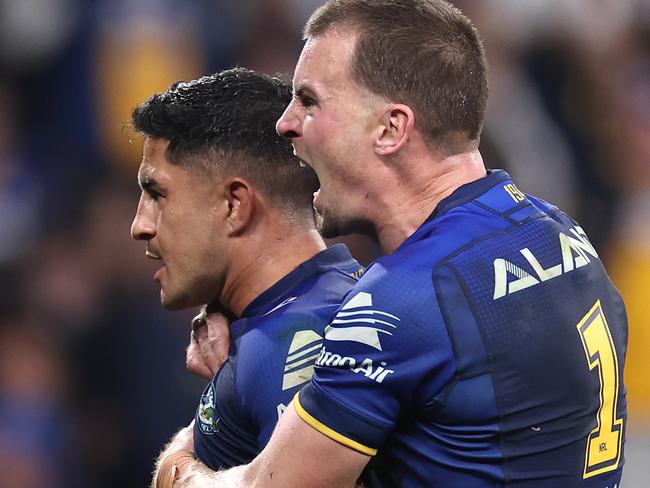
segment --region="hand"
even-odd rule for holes
[[[227,359],[229,350],[230,332],[229,328],[230,320],[223,311],[212,305],[204,305],[199,314],[193,318],[189,345],[186,352],[186,366],[189,372],[208,380],[212,379],[216,373]]]
[[[157,462],[157,467],[152,486],[156,488],[172,488],[181,471],[185,469],[195,461],[193,433],[194,427],[194,420],[189,425],[179,431],[165,448]]]
[[[194,454],[194,442],[193,435],[195,423],[193,419],[192,422],[187,426],[178,431],[173,438],[171,442],[167,445],[167,450],[174,451],[185,451]]]

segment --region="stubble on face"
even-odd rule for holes
[[[293,140],[298,155],[314,168],[321,182],[321,190],[315,202],[318,228],[323,237],[331,238],[352,233],[372,233],[371,225],[364,220],[367,212],[364,189],[370,153],[367,145],[374,132],[373,123],[383,102],[380,98],[355,83],[349,76],[349,66],[353,57],[357,34],[349,29],[335,28],[321,35],[308,39],[297,65],[294,77],[294,87],[305,90],[315,101],[315,107],[307,109],[305,105],[297,109],[305,111],[300,137]],[[298,101],[302,99],[298,90]]]
[[[321,236],[327,239],[335,238],[342,235],[339,229],[338,221],[334,217],[332,214],[325,209],[321,211],[314,209],[316,225],[316,227]]]
[[[199,177],[190,169],[169,163],[166,157],[167,142],[159,139],[148,139],[145,143],[143,163],[148,167],[147,174],[154,175],[160,184],[160,193],[152,204],[156,206],[156,232],[154,237],[148,241],[147,245],[155,254],[161,258],[164,265],[158,276],[161,305],[168,310],[179,310],[203,304],[213,300],[220,290],[219,274],[223,251],[219,234],[214,224],[215,213],[214,196],[215,181],[205,181],[205,177]]]

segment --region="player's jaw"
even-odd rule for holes
[[[294,155],[299,159],[301,163],[311,167],[316,173],[320,182],[320,187],[313,195],[313,205],[316,215],[316,221],[319,232],[324,238],[333,238],[359,231],[355,226],[355,220],[345,218],[343,208],[347,199],[345,198],[346,192],[341,186],[341,178],[330,174],[337,169],[330,164],[327,154],[314,157],[307,156],[307,148],[294,139],[292,143],[294,150]]]
[[[155,272],[154,279],[160,286],[160,298],[162,306],[167,310],[181,310],[202,305],[211,301],[219,294],[220,286],[214,276],[211,275],[208,269],[192,260],[188,261],[170,259],[165,262],[163,257],[163,265]]]
[[[321,235],[325,238],[333,238],[358,232],[363,232],[363,227],[358,219],[348,217],[343,206],[346,199],[345,192],[329,191],[322,186],[318,191],[314,193],[314,207],[317,218],[317,227]]]
[[[196,294],[192,286],[183,279],[188,277],[174,273],[174,269],[165,264],[155,273],[154,280],[158,282],[160,286],[160,298],[162,306],[168,310],[180,310],[200,305],[204,302],[193,298]]]
[[[161,288],[160,293],[160,298],[161,302],[165,308],[168,308],[168,293],[166,293],[166,288],[168,284],[166,278],[167,270],[167,266],[161,254],[160,250],[156,249],[148,243],[145,254],[147,258],[159,261],[160,266],[156,270],[153,276],[153,280],[159,284]]]
[[[146,257],[150,259],[162,261],[161,267],[157,269],[154,275],[153,279],[160,284],[162,272],[164,271],[165,267],[165,263],[163,259],[158,251],[152,250],[148,244],[145,253]]]
[[[164,258],[160,249],[148,244],[146,250],[146,257],[158,261],[159,266],[154,273],[153,280],[160,285],[160,297],[161,303],[165,309],[174,310],[185,308],[182,303],[187,299],[181,299],[177,290],[178,286],[173,278],[173,274],[170,276],[168,265]]]

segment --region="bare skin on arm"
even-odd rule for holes
[[[193,451],[193,438],[194,420],[188,426],[180,430],[163,449],[156,462],[151,488],[172,488],[178,478],[180,471],[187,468],[191,465],[197,463]]]
[[[192,488],[204,486],[230,488],[276,488],[335,488],[355,487],[360,474],[370,458],[339,443],[322,434],[300,418],[291,404],[283,415],[268,445],[252,463],[225,471],[213,472],[196,460],[183,468],[173,488]]]
[[[203,486],[244,487],[347,487],[361,487],[357,480],[370,457],[342,445],[317,431],[298,416],[291,404],[284,413],[268,446],[251,464],[219,472],[212,471],[194,457],[193,432],[194,422],[179,431],[161,453],[158,459],[153,488],[193,488]],[[209,380],[219,369],[228,356],[229,318],[218,312],[207,313],[205,306],[192,322],[192,334],[186,360],[188,371]],[[300,443],[292,442],[292,439],[300,439]],[[338,470],[331,470],[332,466],[336,466]]]
[[[189,372],[205,379],[210,380],[219,370],[228,357],[230,334],[230,318],[217,306],[209,304],[202,307],[200,312],[193,318],[189,344],[186,351],[186,365]],[[193,434],[194,420],[188,426],[180,430],[165,447],[158,457],[152,483],[152,488],[172,488],[181,471],[192,466],[195,471],[208,470],[204,465],[195,459]]]
[[[189,488],[203,486],[208,483],[212,486],[235,487],[339,487],[361,487],[357,480],[370,458],[336,442],[320,433],[301,419],[291,404],[283,415],[276,432],[266,449],[249,465],[218,472],[212,471],[199,461],[194,459],[193,434],[193,422],[187,427],[180,430],[159,456],[155,478],[157,484],[152,488]],[[224,314],[204,306],[192,322],[192,333],[186,359],[187,367],[190,372],[207,379],[212,378],[228,357],[230,320]],[[331,466],[342,467],[340,472],[332,473]],[[300,446],[290,440],[296,438],[301,440]],[[326,464],[321,459],[328,459]]]

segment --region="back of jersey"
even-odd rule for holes
[[[623,370],[627,338],[627,320],[623,303],[582,229],[558,210],[541,201],[530,198],[533,203],[521,216],[511,215],[514,226],[475,242],[443,262],[434,271],[434,283],[439,282],[438,293],[456,355],[460,381],[488,371],[490,394],[495,397],[498,437],[505,485],[515,487],[614,487],[621,480],[626,406]],[[467,315],[443,298],[458,295],[444,286],[458,287],[468,302],[459,308],[471,310],[479,337],[471,341],[472,331],[468,331]],[[453,388],[439,416],[456,404]],[[483,360],[477,360],[476,343],[482,341]]]
[[[627,337],[627,320],[623,302],[609,279],[598,256],[581,228],[557,208],[520,192],[504,172],[494,171],[484,178],[463,186],[440,203],[432,216],[393,253],[372,264],[347,297],[326,333],[312,383],[300,392],[296,405],[299,416],[326,435],[374,458],[364,478],[367,487],[419,487],[616,488],[621,478],[626,417],[626,404],[623,374]]]

